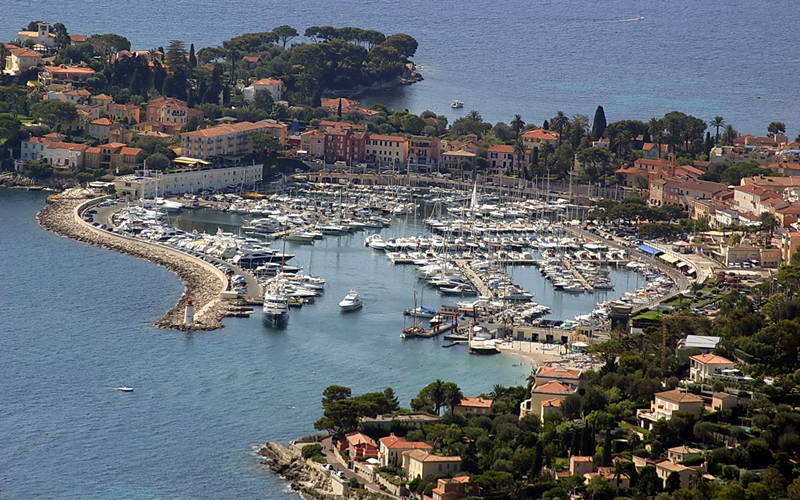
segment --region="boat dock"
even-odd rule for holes
[[[474,288],[478,291],[481,296],[491,297],[493,295],[487,284],[483,280],[469,265],[470,260],[460,259],[455,261],[459,268],[470,282]]]
[[[452,322],[444,324],[439,324],[438,328],[435,326],[424,329],[423,332],[409,335],[406,335],[406,338],[418,337],[423,338],[432,338],[440,334],[448,332],[453,329],[454,325]]]
[[[562,258],[561,260],[564,265],[581,284],[586,291],[593,291],[593,286],[586,279],[574,266],[570,259],[566,258]]]

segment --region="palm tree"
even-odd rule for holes
[[[715,127],[716,131],[715,140],[715,145],[719,143],[720,133],[719,134],[720,129],[725,123],[723,116],[715,116],[713,120],[711,121],[710,126]]]
[[[738,137],[738,131],[735,130],[732,125],[728,124],[725,128],[721,138],[723,145],[733,145],[733,141]]]
[[[492,390],[489,395],[494,400],[498,399],[503,396],[506,392],[506,388],[503,386],[499,384],[495,384]]]
[[[478,122],[482,122],[483,121],[481,116],[479,112],[478,112],[474,110],[469,112],[466,116],[467,119],[470,120]]]
[[[651,136],[651,141],[658,145],[658,157],[661,158],[661,152],[663,137],[664,126],[662,121],[654,117],[650,119],[647,125],[649,132]]]
[[[437,379],[432,385],[430,397],[431,398],[431,402],[434,406],[435,413],[438,415],[440,414],[440,410],[443,404],[445,404],[445,383],[441,379]]]
[[[699,291],[703,288],[703,284],[697,281],[695,281],[690,284],[690,289],[691,287],[692,294],[696,296]]]
[[[514,161],[512,164],[512,170],[514,170],[513,166],[514,162],[518,168],[520,167],[521,163],[521,158],[525,156],[526,151],[523,144],[522,140],[518,138],[514,141],[513,146]]]
[[[628,468],[626,463],[620,460],[613,463],[613,467],[614,487],[619,489],[620,479],[624,476],[628,476]]]
[[[550,122],[551,127],[556,127],[559,134],[558,143],[559,147],[561,144],[561,136],[564,130],[569,124],[569,119],[563,111],[558,111],[555,117]]]
[[[515,118],[510,122],[510,126],[514,129],[518,137],[525,124],[525,123],[522,118],[521,115],[517,114],[513,117]]]
[[[769,212],[764,212],[760,214],[760,218],[761,230],[766,232],[764,247],[768,247],[774,233],[774,230],[777,225],[777,221],[774,215]],[[767,234],[770,239],[766,239]]]
[[[454,383],[450,382],[445,384],[443,392],[443,402],[449,409],[451,416],[454,412],[454,408],[462,401],[464,397],[463,393],[459,387]]]

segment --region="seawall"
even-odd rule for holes
[[[150,261],[163,267],[178,275],[185,287],[184,292],[176,305],[154,324],[160,328],[183,330],[214,330],[223,327],[221,320],[230,313],[230,306],[220,298],[220,292],[226,290],[228,285],[227,277],[218,269],[210,264],[171,248],[105,231],[97,228],[82,219],[79,213],[86,207],[101,200],[69,199],[51,199],[51,203],[36,215],[39,223],[43,228],[65,237],[78,241]],[[183,324],[186,301],[191,298],[195,307],[195,323]]]

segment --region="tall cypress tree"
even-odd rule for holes
[[[611,435],[610,430],[606,429],[604,439],[603,449],[602,456],[602,467],[611,467],[611,459],[612,455],[611,450]]]
[[[595,451],[595,442],[593,433],[589,426],[585,425],[583,429],[581,443],[581,456],[593,456]]]
[[[197,66],[197,60],[195,55],[195,51],[193,43],[191,45],[190,43],[189,58],[189,64],[191,68],[193,68]]]
[[[596,141],[600,139],[603,135],[607,127],[607,123],[603,106],[598,106],[595,113],[593,122],[592,131],[591,135],[593,140]]]
[[[530,475],[532,482],[534,478],[541,476],[541,474],[543,463],[543,446],[541,441],[537,441],[534,452],[533,462]]]
[[[570,446],[570,456],[576,455],[580,455],[581,449],[581,432],[576,429],[572,435],[572,440]]]

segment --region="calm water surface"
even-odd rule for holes
[[[304,267],[313,261],[313,272],[330,280],[324,296],[314,306],[293,311],[287,330],[266,329],[258,317],[226,320],[224,330],[188,334],[156,329],[151,325],[179,298],[183,287],[174,275],[150,263],[72,241],[44,231],[36,223],[34,214],[44,206],[44,194],[2,189],[0,193],[0,280],[4,284],[0,306],[0,426],[2,430],[0,496],[10,499],[160,499],[295,498],[283,481],[267,473],[252,453],[254,445],[269,440],[286,441],[313,432],[313,422],[321,416],[321,390],[333,383],[351,386],[356,394],[393,386],[404,406],[425,385],[436,378],[457,382],[467,395],[489,391],[494,384],[522,384],[530,368],[514,356],[470,357],[462,347],[441,349],[442,339],[401,341],[402,309],[410,305],[416,280],[411,267],[390,265],[385,257],[363,248],[363,235],[325,239],[312,247],[290,248]],[[352,286],[358,288],[367,302],[362,311],[342,316],[336,304]],[[136,388],[132,394],[115,390],[123,384]],[[439,298],[429,292],[425,302],[434,305]]]

